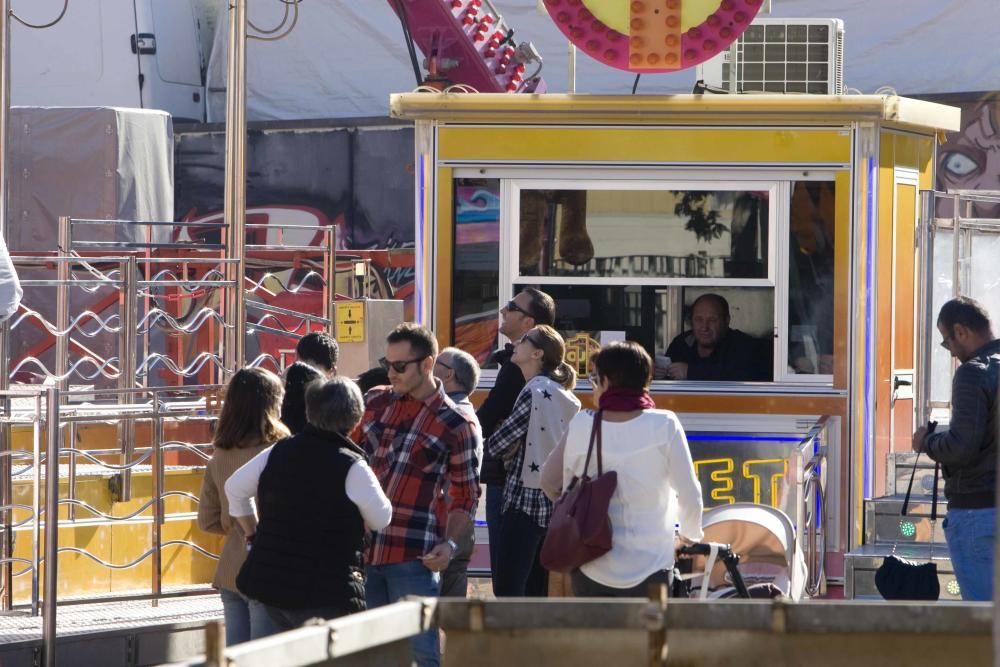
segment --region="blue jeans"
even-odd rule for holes
[[[943,525],[950,556],[963,600],[968,601],[991,601],[993,597],[994,555],[996,532],[996,508],[970,509],[949,508]]]
[[[437,597],[440,589],[440,574],[427,569],[418,559],[400,563],[366,567],[366,599],[368,608],[372,609],[399,601],[409,595],[428,597]],[[414,659],[420,667],[437,667],[440,663],[439,637],[437,626],[410,639]]]
[[[502,522],[503,492],[503,485],[489,484],[486,490],[486,516],[488,533],[491,574],[495,577],[496,571],[496,564],[499,559],[497,550],[500,542],[500,534]]]
[[[230,646],[275,634],[279,631],[262,603],[248,598],[239,593],[225,589],[219,589],[223,605],[226,639],[226,645]]]

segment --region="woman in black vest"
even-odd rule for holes
[[[242,593],[266,605],[269,613],[282,630],[294,629],[314,616],[329,619],[366,609],[363,552],[366,531],[384,528],[391,519],[391,507],[361,449],[347,437],[363,415],[363,399],[357,386],[348,378],[336,377],[310,385],[306,392],[306,414],[309,423],[303,432],[274,444],[233,474],[225,486],[231,513],[245,530],[249,554],[235,582]],[[259,519],[255,519],[249,499],[256,496]]]

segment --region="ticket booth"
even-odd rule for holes
[[[392,115],[416,122],[417,236],[417,312],[444,344],[460,346],[482,360],[505,341],[498,333],[498,310],[523,287],[535,286],[555,297],[558,322],[582,378],[577,388],[587,404],[587,357],[605,341],[624,338],[640,342],[658,360],[653,392],[657,405],[677,411],[689,429],[733,435],[714,439],[708,458],[734,461],[728,474],[708,464],[698,467],[707,498],[730,498],[718,485],[760,492],[761,467],[746,466],[750,441],[737,435],[805,433],[824,416],[839,432],[826,443],[828,573],[841,575],[843,554],[862,540],[862,500],[882,492],[889,452],[908,442],[913,427],[912,374],[914,369],[916,238],[918,191],[932,188],[938,134],[959,128],[959,109],[895,96],[688,95],[631,97],[412,93],[392,97]],[[666,372],[683,343],[693,341],[692,304],[706,294],[727,315],[725,333],[739,332],[738,354],[722,372],[707,373],[690,366],[687,378]],[[773,481],[788,473],[779,468],[767,477]],[[785,424],[777,431],[760,420]],[[491,386],[488,370],[480,389]]]

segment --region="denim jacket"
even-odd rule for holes
[[[1000,377],[1000,338],[985,345],[974,353],[972,357],[959,366],[953,378],[951,417],[948,430],[932,433],[925,437],[922,450],[933,460],[942,464],[945,482],[945,492],[950,507],[961,508],[993,507],[996,481],[997,451],[997,402]]]

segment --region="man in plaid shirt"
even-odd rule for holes
[[[376,387],[367,393],[365,414],[356,433],[356,441],[367,450],[370,465],[394,508],[391,524],[375,534],[368,556],[366,594],[368,608],[386,605],[409,595],[434,596],[439,592],[440,575],[454,555],[458,540],[471,529],[479,494],[477,434],[470,420],[457,410],[432,372],[439,347],[433,334],[425,328],[412,323],[402,323],[387,336],[386,356],[379,362],[388,371],[391,387]],[[432,629],[412,639],[413,655],[420,666],[439,664],[438,632]],[[450,510],[443,531],[435,515],[435,501],[441,493],[445,480],[449,481]]]

